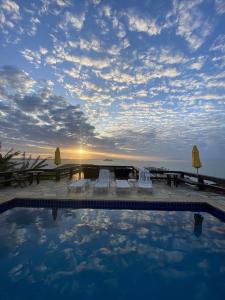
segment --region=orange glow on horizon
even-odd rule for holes
[[[129,160],[162,160],[162,158],[160,157],[152,156],[140,155],[136,155],[120,153],[106,152],[89,150],[87,149],[62,149],[62,156],[64,152],[66,155],[65,159],[66,158],[71,159],[95,159],[100,157],[107,158],[113,158]]]
[[[82,149],[80,149],[78,150],[79,154],[84,154],[86,152]]]
[[[85,149],[81,147],[67,148],[60,147],[61,156],[62,160],[67,159],[88,160],[103,159],[107,158],[112,159],[122,159],[126,160],[147,161],[158,161],[167,160],[165,161],[172,160],[167,158],[163,157],[147,155],[130,154],[122,153],[108,152],[104,152],[100,150],[95,150]],[[52,159],[54,158],[54,154],[55,148],[48,146],[38,146],[34,147],[30,147],[31,149],[34,148],[34,151],[28,151],[26,152],[27,156],[31,153],[32,157],[36,157],[39,155],[43,158],[49,157],[48,158]],[[38,153],[37,149],[39,149]]]

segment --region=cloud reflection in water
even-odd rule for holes
[[[3,294],[13,300],[20,293],[25,293],[34,299],[50,296],[60,300],[61,295],[69,299],[75,297],[85,299],[100,299],[107,296],[107,299],[131,299],[156,293],[157,297],[152,299],[163,299],[167,295],[177,300],[182,294],[182,299],[210,299],[214,294],[214,299],[219,299],[225,291],[225,287],[223,278],[225,270],[225,225],[213,217],[204,213],[204,220],[201,234],[196,237],[194,214],[189,212],[160,212],[154,211],[104,210],[82,209],[78,210],[60,209],[53,214],[52,209],[28,209],[16,208],[1,214],[0,219],[0,229],[1,279],[4,289]],[[17,294],[13,288],[13,284],[18,284]],[[37,285],[40,290],[36,294]],[[204,281],[204,286],[199,284]],[[220,289],[216,288],[220,283]]]

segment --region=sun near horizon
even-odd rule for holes
[[[129,160],[146,161],[154,161],[171,160],[169,159],[156,156],[152,156],[133,154],[129,154],[121,152],[122,153],[105,152],[100,150],[96,150],[81,148],[80,147],[76,148],[66,148],[60,147],[59,146],[62,159],[63,160],[69,159],[76,160],[87,160],[104,159],[109,158]],[[54,159],[54,154],[55,148],[48,147],[48,152],[44,151],[41,155],[42,158],[49,157],[50,159]],[[32,157],[34,157],[41,153],[40,152],[36,153],[37,152],[29,152],[28,151],[27,156],[32,155]]]

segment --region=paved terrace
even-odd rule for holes
[[[160,201],[183,202],[206,202],[225,211],[225,196],[213,193],[212,192],[200,191],[193,187],[186,185],[181,185],[178,187],[170,187],[163,181],[153,181],[153,193],[139,192],[134,189],[136,188],[131,188],[130,192],[117,193],[114,180],[111,183],[110,191],[107,193],[96,193],[93,188],[94,186],[94,181],[92,181],[89,188],[84,192],[78,192],[70,191],[69,193],[67,186],[70,181],[67,179],[61,179],[60,181],[48,180],[43,180],[38,184],[34,183],[23,188],[17,187],[2,187],[0,190],[0,203],[16,198],[27,199],[25,198],[40,199],[61,199],[71,199],[75,201],[78,199],[84,199],[89,200],[94,199],[96,200],[101,199],[110,201],[110,200],[147,201]]]

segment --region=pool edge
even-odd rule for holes
[[[173,211],[185,211],[202,212],[206,212],[225,222],[225,212],[222,208],[217,206],[217,203],[206,202],[190,201],[156,201],[138,200],[134,201],[126,200],[115,200],[80,199],[75,200],[73,199],[54,199],[32,198],[15,198],[4,202],[0,204],[0,213],[15,207],[52,208],[60,208],[83,209],[87,208],[100,209],[117,209],[140,210],[150,210]]]

